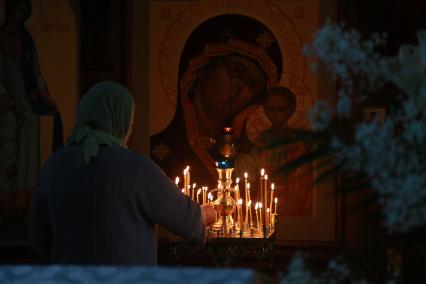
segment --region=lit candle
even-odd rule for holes
[[[268,203],[268,176],[269,175],[265,174],[264,179],[264,203],[263,203],[265,206],[265,223],[268,223],[266,222],[267,220],[267,215],[266,211]]]
[[[249,213],[249,220],[250,228],[253,226],[252,217],[251,205],[252,201],[250,199],[248,203]]]
[[[243,228],[243,220],[242,205],[243,201],[244,200],[240,199],[239,198],[237,207],[238,213],[238,221],[240,225],[240,230],[244,229]]]
[[[264,203],[263,188],[263,184],[265,183],[263,183],[265,171],[262,167],[261,171],[260,180],[260,195],[261,203]]]
[[[183,172],[184,180],[184,188],[183,186],[184,190],[185,195],[186,194],[187,186],[188,182],[187,184],[187,173],[188,169],[187,168],[189,167],[185,168]]]
[[[247,185],[248,199],[249,200],[251,200],[251,194],[250,190],[251,186],[249,182]]]
[[[187,166],[187,187],[188,187],[187,191],[187,195],[190,196],[190,168],[191,167]]]
[[[206,204],[207,203],[207,199],[206,201],[208,187],[204,187],[203,192],[203,204]]]
[[[199,204],[199,195],[201,192],[202,188],[200,188],[199,190],[198,188],[196,199],[197,197],[197,201]]]
[[[193,183],[192,190],[192,195],[191,196],[192,200],[196,200],[194,198],[195,193],[196,183]]]
[[[235,199],[238,200],[240,199],[239,184],[239,178],[236,179],[236,184],[234,188],[235,194]]]
[[[207,198],[208,205],[210,202],[211,199],[212,201],[212,195],[209,191]]]
[[[277,208],[278,198],[275,198],[274,202],[275,204],[275,211],[274,209],[275,213],[273,214],[277,214]]]
[[[266,226],[269,227],[272,222],[271,223],[270,217],[271,219],[270,208],[267,208],[266,213],[267,211],[266,215],[267,219],[266,220]]]
[[[248,173],[246,172],[244,173],[245,185],[245,192],[247,192],[248,182]]]
[[[179,184],[180,180],[178,176],[175,178],[175,183],[178,188]]]
[[[263,207],[261,202],[260,204],[259,202],[259,211],[260,225],[263,225],[263,221],[262,208]]]
[[[259,229],[259,219],[258,212],[259,204],[260,203],[256,202],[255,207],[256,221],[257,226]]]
[[[271,209],[271,217],[273,213],[273,209],[272,205],[273,207],[274,193],[275,187],[274,183],[271,183],[271,191],[270,200],[270,204],[269,208]]]
[[[245,225],[248,225],[249,223],[249,219],[248,221],[249,215],[248,211],[249,209],[249,200],[248,189],[246,186],[245,195],[245,202],[246,206],[245,209],[246,207],[245,214]]]

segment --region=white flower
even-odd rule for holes
[[[357,76],[357,97],[359,93],[368,95],[374,92],[381,86],[390,83],[398,88],[398,92],[389,94],[396,103],[382,125],[377,121],[358,124],[353,130],[353,140],[343,139],[337,136],[330,139],[330,148],[335,151],[334,160],[339,163],[343,163],[343,169],[349,171],[360,171],[368,175],[372,187],[378,194],[385,218],[385,222],[389,231],[407,231],[414,227],[426,224],[426,67],[426,32],[421,30],[418,34],[419,46],[402,46],[397,57],[384,57],[376,52],[376,47],[384,43],[385,35],[373,35],[369,41],[361,41],[359,34],[355,31],[345,31],[343,26],[334,26],[327,23],[317,34],[312,44],[304,49],[319,59],[319,63],[325,64],[330,70],[332,75],[341,80],[335,114],[337,118],[348,118],[351,114],[351,103],[353,78]],[[333,111],[326,103],[318,102],[309,114],[309,123],[314,130],[323,130],[330,127]]]
[[[330,123],[332,118],[332,109],[327,103],[319,100],[309,112],[308,115],[309,124],[312,129],[316,131],[318,131],[324,129],[329,126]]]
[[[423,68],[426,68],[426,31],[419,31],[417,34],[417,36],[419,44],[419,54]]]

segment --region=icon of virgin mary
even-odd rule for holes
[[[179,80],[178,103],[175,116],[166,129],[151,138],[151,146],[154,159],[170,178],[182,174],[183,167],[190,164],[191,170],[199,185],[214,185],[217,180],[217,174],[215,168],[215,146],[224,127],[235,126],[236,120],[243,113],[247,113],[255,106],[259,106],[268,89],[276,85],[282,69],[282,56],[276,40],[267,27],[255,19],[240,15],[222,15],[208,20],[197,27],[188,38],[181,56],[179,70]],[[159,147],[167,147],[168,155],[158,155]]]

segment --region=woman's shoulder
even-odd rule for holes
[[[120,156],[121,164],[126,167],[135,167],[148,166],[152,166],[152,164],[154,164],[151,159],[144,154],[141,154],[136,152],[132,150],[117,146],[112,146],[114,147],[110,147],[110,151],[111,151],[116,155]]]

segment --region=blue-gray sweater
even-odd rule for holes
[[[99,154],[85,167],[74,167],[76,157],[80,154],[77,146],[66,146],[51,156],[40,172],[38,186],[34,193],[30,217],[30,242],[33,250],[40,254],[50,256],[52,261],[57,263],[92,264],[133,264],[152,265],[157,263],[156,250],[157,252],[155,224],[159,224],[178,235],[200,242],[205,241],[205,227],[202,222],[200,206],[178,190],[173,182],[165,176],[159,167],[146,157],[122,148],[101,146]]]

